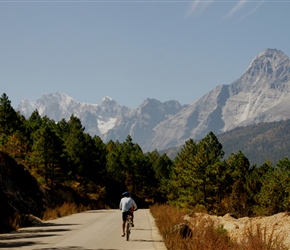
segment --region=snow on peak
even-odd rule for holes
[[[111,118],[107,121],[97,120],[98,128],[101,134],[105,134],[107,132],[111,129],[114,128],[116,122],[116,118]]]
[[[114,99],[110,98],[112,97],[106,96],[102,98],[102,102],[109,100],[107,101],[112,101]]]

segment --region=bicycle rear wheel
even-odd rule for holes
[[[126,227],[126,240],[129,241],[130,233],[130,223],[127,222]]]

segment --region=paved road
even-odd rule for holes
[[[134,222],[135,226],[132,230],[131,234],[130,241],[126,241],[125,237],[121,237],[122,232],[121,225],[121,211],[117,210],[93,210],[49,221],[40,226],[21,229],[9,234],[0,234],[0,249],[14,250],[25,250],[29,249],[46,250],[54,250],[58,249],[63,250],[137,250],[166,250],[164,243],[157,229],[153,218],[148,209],[140,209],[134,213],[135,215]]]

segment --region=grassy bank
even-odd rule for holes
[[[85,211],[90,210],[90,207],[86,207],[82,205],[77,205],[74,203],[67,203],[65,202],[64,204],[53,209],[47,209],[44,213],[42,217],[43,220],[49,220],[58,218],[81,212]]]
[[[165,244],[168,250],[248,250],[284,250],[288,249],[283,243],[282,238],[277,238],[270,234],[270,237],[266,237],[267,229],[257,228],[256,229],[252,228],[244,232],[242,239],[238,242],[230,238],[227,231],[222,226],[216,227],[213,220],[196,217],[192,219],[190,225],[184,220],[184,216],[190,212],[188,211],[184,211],[168,205],[155,205],[150,207],[150,210],[155,219],[158,228],[165,242]]]

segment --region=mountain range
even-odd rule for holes
[[[87,133],[99,136],[105,142],[110,140],[123,142],[129,134],[134,142],[139,144],[143,151],[163,150],[168,148],[182,146],[190,137],[197,141],[211,131],[217,135],[240,127],[266,122],[282,121],[290,118],[290,111],[289,107],[290,101],[290,58],[281,51],[276,49],[266,49],[254,57],[240,78],[228,85],[219,85],[196,101],[188,105],[182,105],[177,101],[173,100],[162,102],[155,99],[147,99],[136,109],[130,109],[125,106],[121,106],[111,98],[105,96],[100,104],[94,104],[78,102],[64,93],[54,93],[44,94],[35,102],[23,99],[16,109],[27,118],[37,109],[41,116],[46,116],[58,122],[63,118],[68,119],[73,114],[79,117]]]

